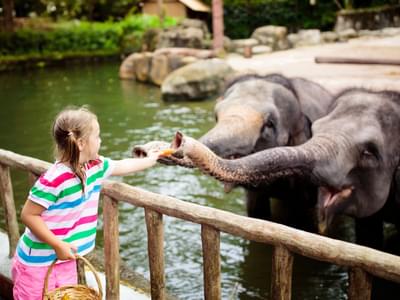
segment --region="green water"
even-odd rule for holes
[[[202,102],[185,102],[174,104],[161,102],[159,88],[118,79],[118,62],[95,65],[72,65],[66,68],[55,68],[0,74],[0,148],[52,162],[52,150],[50,134],[50,127],[55,114],[68,105],[89,105],[98,116],[101,127],[102,145],[101,154],[116,159],[130,156],[131,150],[134,145],[158,139],[170,141],[177,129],[197,139],[214,125],[213,100]],[[224,194],[220,183],[193,170],[160,165],[140,173],[122,178],[113,178],[151,191],[175,197],[187,201],[244,215],[245,211],[243,190],[237,189],[228,195]],[[222,299],[265,299],[269,297],[271,265],[271,247],[221,233]],[[203,292],[200,226],[165,216],[165,271],[168,289],[182,299],[203,299]],[[345,293],[347,278],[346,272],[336,266],[317,262],[295,256],[292,299],[346,299]],[[135,270],[149,277],[147,261],[147,240],[143,209],[122,203],[120,207],[120,232],[121,256]],[[18,208],[22,205],[28,192],[27,175],[22,172],[12,172],[14,192]],[[97,245],[102,246],[101,234]]]

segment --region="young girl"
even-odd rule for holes
[[[103,180],[112,175],[124,175],[149,168],[154,165],[161,154],[157,152],[151,153],[148,157],[137,159],[131,158],[120,160],[113,160],[98,155],[101,142],[100,135],[100,130],[96,115],[85,108],[70,108],[59,113],[53,124],[53,137],[55,141],[57,160],[37,181],[31,189],[27,200],[21,212],[21,218],[26,226],[26,230],[19,240],[12,268],[12,277],[14,284],[14,300],[42,300],[42,295],[45,276],[49,266],[55,259],[59,259],[52,272],[48,282],[48,291],[61,286],[77,283],[77,278],[75,254],[84,255],[90,252],[95,246],[98,205],[100,191]]]

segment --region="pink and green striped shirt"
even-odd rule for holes
[[[111,175],[113,168],[113,161],[107,158],[101,157],[98,159],[90,162],[85,165],[86,180],[85,187],[85,192],[83,195],[81,182],[68,166],[58,162],[52,165],[36,182],[30,191],[28,199],[46,208],[41,215],[43,220],[53,234],[63,241],[74,244],[78,249],[78,255],[84,255],[88,253],[94,248],[95,244],[97,220],[99,196],[103,180]],[[48,266],[56,257],[54,249],[49,245],[40,241],[27,227],[18,244],[16,254],[19,260],[24,264],[32,266]]]

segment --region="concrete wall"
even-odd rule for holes
[[[356,30],[366,29],[373,30],[381,29],[387,27],[400,27],[400,5],[395,6],[387,6],[379,8],[371,9],[363,9],[348,11],[343,10],[343,11],[338,12],[335,27],[335,31],[341,31],[352,28]]]

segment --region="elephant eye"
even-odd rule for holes
[[[361,151],[361,165],[364,167],[376,167],[379,162],[379,154],[376,148],[376,147],[369,145]]]
[[[266,135],[274,134],[275,132],[275,125],[272,120],[267,120],[267,122],[263,124],[262,128],[261,129],[261,134],[268,134]]]
[[[270,120],[269,120],[265,123],[265,127],[269,128],[273,128],[274,126],[273,122]]]
[[[362,152],[362,156],[365,158],[375,158],[375,156],[372,152],[368,150],[365,150]]]

